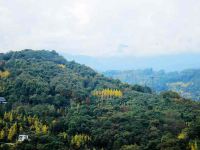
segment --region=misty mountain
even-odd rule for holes
[[[84,64],[91,67],[96,70],[100,71],[100,72],[108,70],[124,70],[139,69],[152,68],[155,70],[161,70],[163,69],[167,71],[179,71],[190,68],[200,68],[200,54],[198,53],[194,54],[196,53],[190,54],[187,53],[183,54],[178,54],[161,56],[147,57],[135,57],[127,56],[99,57],[95,57],[82,55],[78,55],[62,54],[66,59],[70,60],[74,60],[79,63]]]
[[[162,70],[158,71],[154,71],[153,69],[146,69],[142,70],[137,70],[117,71],[108,71],[104,72],[104,76],[111,77],[115,79],[119,79],[124,82],[131,84],[136,84],[149,86],[150,87],[154,90],[158,92],[169,90],[175,91],[187,98],[191,98],[195,100],[200,100],[200,78],[199,80],[200,73],[200,69],[189,69],[181,71],[170,72],[166,72]]]

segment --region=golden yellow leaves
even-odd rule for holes
[[[195,141],[189,143],[191,150],[198,150],[198,147],[196,139]]]
[[[83,134],[79,134],[74,136],[73,136],[71,140],[71,144],[78,148],[79,148],[83,145],[87,144],[87,142],[91,141],[91,137],[87,135]]]
[[[59,67],[63,69],[67,67],[66,66],[62,64],[58,64],[58,68]]]
[[[27,118],[29,123],[31,126],[30,128],[34,130],[35,130],[36,134],[47,134],[48,132],[48,126],[44,124],[42,124],[42,123],[39,119],[39,118],[35,116],[33,117],[28,116],[30,117]]]
[[[0,123],[2,122],[8,122],[8,124],[6,123],[6,125],[0,129],[0,140],[2,139],[6,139],[10,141],[13,141],[17,135],[19,133],[23,133],[27,127],[31,130],[35,132],[37,134],[48,134],[49,130],[49,128],[45,123],[44,125],[40,119],[36,116],[25,116],[21,114],[18,114],[14,112],[5,112],[2,118],[0,116]]]
[[[8,132],[8,140],[12,141],[17,132],[17,123],[16,123],[12,125]]]
[[[6,70],[7,71],[0,71],[0,78],[6,78],[10,76],[10,72]]]
[[[104,98],[117,97],[122,97],[123,95],[123,94],[120,90],[114,89],[115,90],[111,89],[105,89],[101,90],[96,90],[92,92],[92,95],[95,96]]]
[[[178,135],[178,139],[179,139],[181,140],[186,139],[187,135],[186,133],[182,132]]]

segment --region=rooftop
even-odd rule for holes
[[[6,100],[4,97],[0,97],[0,101],[3,102],[7,101]]]

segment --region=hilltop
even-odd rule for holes
[[[40,51],[26,50],[6,53],[0,55],[0,97],[5,97],[8,103],[4,105],[0,105],[0,142],[3,143],[0,148],[4,149],[25,150],[46,150],[50,149],[54,150],[79,149],[102,149],[115,150],[120,149],[125,150],[129,149],[134,150],[146,150],[151,149],[160,150],[164,149],[177,150],[188,150],[192,148],[197,148],[199,144],[200,122],[199,114],[200,103],[187,99],[183,98],[178,94],[174,92],[166,91],[160,94],[153,93],[149,87],[122,83],[121,81],[108,78],[96,72],[87,66],[81,65],[73,61],[68,61],[54,51],[38,50]],[[15,141],[19,134],[28,134],[31,140],[20,143]],[[8,145],[4,143],[13,143],[13,145]]]

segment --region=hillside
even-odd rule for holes
[[[167,72],[160,70],[162,71],[155,71],[151,69],[147,69],[143,70],[139,70],[121,71],[110,71],[104,72],[104,76],[111,77],[115,79],[119,79],[124,82],[131,84],[138,84],[143,86],[146,85],[150,87],[155,91],[160,92],[168,90],[171,90],[177,92],[181,95],[186,98],[190,98],[194,100],[200,100],[200,80],[199,78],[200,74],[200,70],[198,69],[190,69],[179,72]]]
[[[54,51],[47,51],[43,50],[39,51],[27,50],[0,54],[0,97],[5,97],[8,103],[6,104],[0,104],[0,149],[25,150],[54,150],[81,149],[130,150],[149,150],[153,149],[158,150],[183,150],[198,149],[200,140],[200,103],[180,97],[176,92],[164,92],[160,94],[153,94],[150,88],[137,85],[124,84],[118,80],[114,80],[103,76],[90,68],[72,61],[68,61]],[[23,142],[16,142],[19,134],[28,134],[30,139]]]

